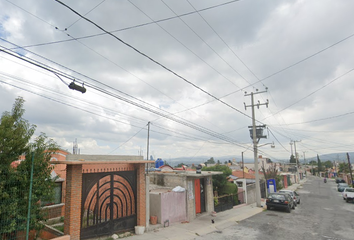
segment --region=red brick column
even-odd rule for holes
[[[71,240],[80,240],[81,216],[81,206],[82,184],[82,165],[67,165],[66,184],[65,208],[64,229],[64,234],[69,235]]]
[[[282,187],[287,188],[288,187],[287,176],[288,175],[283,175],[284,182],[284,186]],[[280,190],[280,189],[279,188],[279,190]]]
[[[145,226],[146,224],[146,197],[145,178],[145,164],[138,164],[137,171],[137,225],[140,226]]]

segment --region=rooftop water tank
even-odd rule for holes
[[[160,158],[158,158],[155,162],[155,168],[158,168],[164,165],[164,161]]]

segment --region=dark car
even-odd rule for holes
[[[277,192],[275,193],[270,193],[266,201],[267,209],[269,210],[272,208],[276,209],[280,209],[284,210],[289,213],[291,212],[291,209],[295,209],[295,204],[291,196],[287,193],[281,193]]]
[[[337,184],[340,183],[345,183],[344,179],[340,178],[336,178],[335,181]]]
[[[347,183],[338,183],[337,188],[338,192],[343,192],[345,188],[348,188],[349,187]]]

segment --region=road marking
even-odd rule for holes
[[[329,210],[330,211],[334,209],[329,208],[324,208],[325,210]]]
[[[322,236],[325,238],[333,240],[344,240],[340,238],[335,238],[327,236]]]

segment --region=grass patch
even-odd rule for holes
[[[62,232],[64,232],[64,225],[60,225],[58,226],[54,226],[52,227]]]

